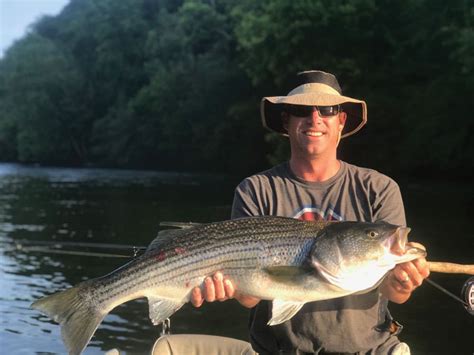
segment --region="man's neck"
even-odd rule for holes
[[[297,177],[303,180],[310,182],[320,182],[325,181],[336,175],[339,170],[341,166],[340,162],[336,157],[329,159],[316,159],[310,160],[291,157],[289,164],[292,171]]]

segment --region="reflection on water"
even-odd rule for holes
[[[42,253],[28,251],[28,242],[43,241],[54,241],[59,243],[82,242],[125,244],[140,246],[147,245],[156,234],[160,221],[189,221],[204,222],[227,219],[235,181],[228,183],[221,177],[194,174],[124,171],[97,169],[66,169],[25,167],[12,164],[0,164],[0,341],[3,353],[30,354],[34,352],[65,353],[58,326],[46,317],[28,308],[31,303],[42,296],[77,283],[83,280],[103,275],[125,263],[128,259],[104,258]],[[119,307],[107,316],[87,349],[86,354],[101,353],[105,350],[116,348],[134,353],[147,352],[162,329],[152,326],[148,318],[148,306],[144,300],[136,300]],[[173,317],[172,330],[178,332],[211,333],[246,338],[246,312],[231,302],[227,305],[214,305],[199,310],[186,306]],[[222,310],[233,312],[240,326],[233,326],[212,332],[216,322],[223,324]],[[133,255],[132,249],[117,251],[122,254]],[[208,321],[207,326],[202,324],[203,319]],[[117,250],[100,250],[113,253]],[[23,244],[20,249],[18,241]]]
[[[227,219],[229,212],[235,181],[208,175],[107,170],[103,169],[64,169],[24,167],[12,164],[0,164],[0,341],[3,353],[27,354],[36,353],[65,353],[58,326],[39,313],[29,309],[31,303],[42,296],[85,280],[103,275],[125,263],[128,259],[91,257],[34,252],[27,248],[28,243],[40,241],[128,244],[138,246],[147,245],[156,234],[160,221],[184,221],[203,222]],[[412,238],[425,244],[433,260],[448,260],[474,263],[474,236],[472,229],[473,187],[469,185],[427,184],[403,184],[402,188],[405,198],[409,225],[413,228]],[[423,285],[406,305],[391,307],[393,314],[406,326],[401,338],[410,344],[417,354],[469,354],[473,352],[474,317],[470,316],[459,305],[428,285]],[[114,348],[131,353],[147,353],[162,329],[150,325],[146,300],[136,300],[120,306],[108,315],[97,331],[85,354],[96,354]],[[176,333],[203,333],[236,337],[246,339],[247,312],[234,302],[210,304],[198,309],[186,305],[172,317],[172,330]],[[448,276],[433,275],[433,279],[457,294],[466,277],[461,276]],[[112,253],[133,254],[132,250],[100,250]]]

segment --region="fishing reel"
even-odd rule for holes
[[[470,277],[464,284],[462,289],[461,294],[465,302],[465,307],[468,313],[469,313],[474,316],[474,277]]]

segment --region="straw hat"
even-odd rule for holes
[[[367,121],[367,107],[365,102],[350,97],[342,96],[342,91],[335,76],[327,72],[311,70],[298,73],[296,79],[297,81],[294,89],[289,92],[287,96],[264,97],[261,102],[261,112],[262,122],[265,127],[282,135],[287,136],[287,130],[283,127],[282,114],[285,104],[313,106],[326,106],[341,105],[342,110],[347,114],[345,126],[342,132],[341,138],[346,137],[355,133],[363,127]]]

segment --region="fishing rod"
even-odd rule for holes
[[[82,256],[97,257],[124,258],[134,258],[146,251],[147,247],[125,244],[100,243],[82,242],[67,242],[20,240],[13,241],[15,250],[20,250],[24,252],[35,252],[56,254]],[[428,278],[425,281],[457,302],[462,304],[469,314],[474,315],[474,277],[470,277],[463,285],[460,298],[436,282]],[[441,262],[427,261],[431,272],[455,274],[461,274],[474,275],[474,265],[458,264],[446,262]],[[126,250],[132,250],[133,254],[131,255],[102,252],[97,252],[74,250],[65,250],[64,247],[79,248]],[[179,228],[187,228],[193,225],[193,223],[184,223]],[[1,241],[6,243],[9,241]]]
[[[464,299],[457,296],[436,282],[428,278],[424,280],[429,284],[463,305],[466,310],[469,314],[474,315],[474,277],[470,277],[463,285],[461,291],[461,295]],[[427,261],[431,272],[445,273],[456,274],[461,274],[474,275],[474,265],[457,264],[453,263],[443,262],[439,262]]]

